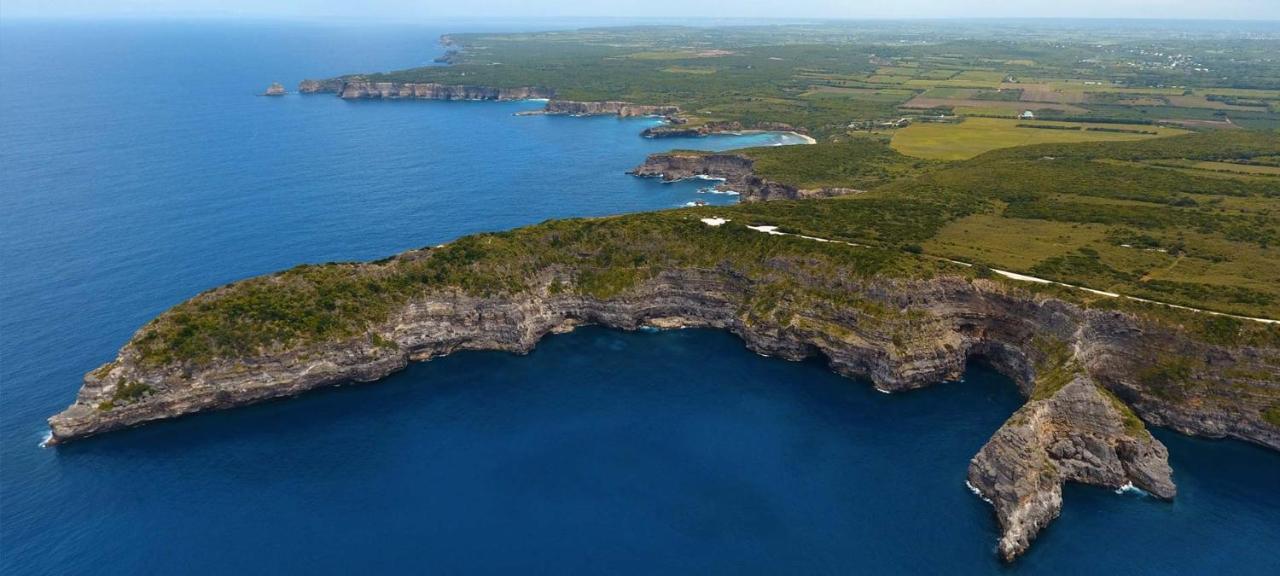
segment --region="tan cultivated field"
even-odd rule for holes
[[[903,154],[921,158],[947,160],[967,159],[991,150],[1031,144],[1137,140],[1184,133],[1179,129],[1140,125],[1108,124],[1104,125],[1035,121],[1035,125],[1071,127],[1079,127],[1079,130],[1033,128],[1022,126],[1023,121],[997,118],[969,118],[958,124],[917,123],[896,132],[892,140],[892,147]],[[1097,128],[1134,130],[1134,133],[1090,131],[1086,128]],[[1155,132],[1158,134],[1144,134],[1135,132]]]

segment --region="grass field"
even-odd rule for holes
[[[1146,139],[1155,136],[1145,134],[1089,131],[1085,128],[1093,127],[1157,132],[1161,136],[1180,134],[1183,130],[1142,125],[1103,125],[990,118],[970,118],[959,124],[941,124],[919,123],[898,131],[893,138],[892,147],[902,154],[921,158],[943,160],[964,160],[995,149],[1036,144],[1100,141],[1122,141]],[[1059,130],[1018,127],[1026,122],[1041,125],[1082,126],[1081,130]]]
[[[1108,236],[1114,229],[1102,224],[1063,222],[1003,217],[993,213],[981,213],[951,222],[923,245],[927,253],[1018,271],[1032,271],[1048,262],[1069,258],[1083,248],[1096,254],[1098,263],[1115,272],[1070,278],[1098,289],[1142,295],[1144,282],[1159,281],[1196,284],[1224,289],[1239,288],[1272,294],[1280,280],[1280,271],[1268,263],[1277,254],[1275,249],[1263,249],[1192,232],[1182,232],[1182,240],[1196,249],[1191,255],[1172,255],[1163,251],[1135,246],[1119,246]],[[1239,311],[1249,311],[1251,307],[1241,307]]]
[[[1080,246],[1102,241],[1106,234],[1106,226],[1094,224],[1068,223],[1055,221],[1005,218],[995,214],[982,213],[956,220],[945,226],[923,246],[928,253],[1017,270],[1028,270],[1044,259],[1066,254]]]

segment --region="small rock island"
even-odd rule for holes
[[[265,96],[283,96],[287,93],[284,87],[281,83],[276,82],[271,84],[263,94]]]

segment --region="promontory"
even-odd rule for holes
[[[603,218],[555,221],[510,231],[470,236],[374,262],[308,265],[215,288],[176,306],[141,327],[112,360],[88,373],[73,405],[49,420],[55,444],[202,411],[225,409],[338,384],[374,381],[416,362],[464,350],[530,351],[544,335],[591,323],[620,329],[702,327],[730,330],[755,352],[790,360],[821,356],[833,370],[888,393],[914,389],[959,377],[969,361],[987,362],[1011,378],[1027,400],[972,459],[966,481],[994,508],[1000,524],[999,553],[1015,559],[1060,512],[1063,482],[1137,488],[1166,500],[1177,494],[1165,447],[1146,429],[1150,424],[1208,438],[1232,438],[1280,450],[1280,333],[1275,286],[1225,280],[1210,288],[1189,280],[1159,280],[1154,266],[1177,259],[1211,259],[1225,242],[1247,255],[1269,254],[1276,239],[1276,216],[1245,212],[1280,197],[1270,183],[1192,176],[1134,160],[1217,158],[1224,154],[1277,154],[1280,135],[1194,135],[1132,143],[1040,146],[991,153],[966,162],[940,163],[907,158],[872,140],[653,158],[638,173],[671,179],[707,172],[734,185],[767,182],[793,190],[842,190],[837,198],[763,194],[759,202]],[[1017,255],[998,250],[1002,229],[1032,229]],[[1172,201],[1187,196],[1201,204],[1224,198],[1217,213]],[[1051,226],[1052,243],[1036,235]],[[938,470],[964,481],[961,470]]]

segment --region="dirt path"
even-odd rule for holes
[[[1271,324],[1280,324],[1280,320],[1258,317],[1253,317],[1219,312],[1111,292],[1046,279],[993,268],[992,272],[1006,278],[1019,281],[1060,286],[1113,298],[1125,298],[1130,300],[1212,315]],[[867,247],[854,243],[789,233],[779,231],[777,226],[759,225],[746,227],[752,230],[773,235],[794,236],[808,240],[826,243],[835,243],[855,247]],[[924,256],[966,267],[974,267],[973,263],[928,255]],[[728,222],[728,219],[718,218],[708,218],[701,220],[709,226],[718,226]]]

